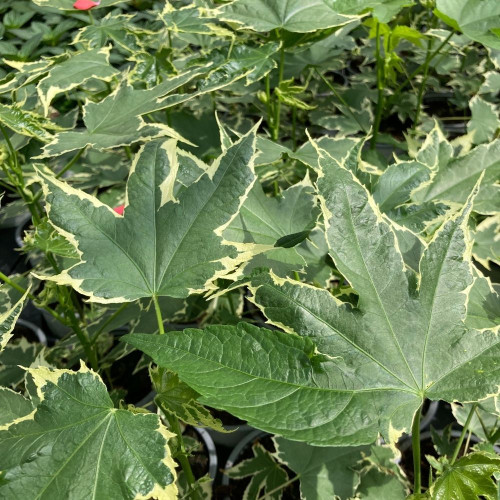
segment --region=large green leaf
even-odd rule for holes
[[[48,75],[41,80],[37,86],[37,90],[44,108],[45,115],[47,115],[50,104],[54,97],[61,93],[72,89],[80,85],[93,78],[109,82],[112,78],[118,74],[118,71],[109,64],[110,48],[95,49],[73,54],[66,60],[56,65],[51,66]]]
[[[443,473],[436,479],[431,488],[430,492],[432,500],[470,499],[483,497],[492,500],[498,498],[498,487],[492,476],[500,473],[500,458],[496,456],[477,452],[465,456],[456,461],[454,465],[445,465]]]
[[[337,12],[323,0],[234,0],[233,2],[220,8],[216,14],[219,19],[241,24],[245,27],[260,32],[270,31],[277,28],[284,29],[288,31],[304,33],[326,28],[344,25],[358,17],[342,15]]]
[[[496,0],[437,0],[436,4],[438,16],[454,28],[460,30],[469,38],[491,48],[500,49],[500,3]]]
[[[100,377],[84,366],[77,372],[66,370],[51,370],[45,367],[35,368],[28,371],[36,386],[36,394],[29,394],[34,410],[26,416],[26,401],[18,405],[19,413],[15,419],[0,428],[0,469],[5,472],[0,487],[0,495],[4,498],[27,498],[48,499],[61,498],[124,499],[145,498],[176,499],[175,465],[170,455],[168,440],[172,435],[161,425],[158,415],[139,413],[114,408],[105,386]]]
[[[191,294],[208,290],[216,278],[226,275],[242,260],[234,247],[223,244],[222,232],[238,212],[255,180],[253,169],[253,158],[255,154],[255,127],[218,158],[210,168],[197,181],[186,187],[175,188],[178,175],[178,165],[175,142],[150,142],[141,149],[135,159],[127,185],[127,201],[123,218],[93,197],[62,182],[49,173],[38,170],[46,196],[49,221],[78,248],[81,262],[51,279],[62,284],[68,284],[98,303],[132,301],[143,297],[166,296],[184,298]]]
[[[274,332],[244,324],[235,327],[213,326],[202,331],[188,330],[174,335],[154,336],[137,334],[126,336],[126,341],[147,353],[160,365],[178,372],[179,377],[203,395],[202,402],[227,410],[257,427],[294,439],[320,445],[364,444],[374,441],[380,431],[391,442],[410,427],[415,413],[425,399],[456,401],[474,401],[499,391],[498,354],[500,347],[496,332],[468,330],[465,326],[467,292],[472,280],[467,221],[479,185],[476,185],[464,208],[446,221],[425,249],[421,259],[418,284],[407,272],[391,223],[381,215],[373,199],[352,173],[323,153],[318,184],[330,253],[338,269],[359,295],[357,307],[338,301],[327,291],[265,274],[252,279],[253,300],[271,322],[289,333]]]
[[[55,139],[44,147],[42,157],[55,156],[88,146],[101,150],[108,149],[161,136],[170,136],[187,142],[172,128],[162,123],[146,123],[142,116],[174,106],[211,92],[218,90],[244,78],[248,84],[263,77],[276,65],[270,56],[279,49],[279,43],[270,43],[257,48],[241,45],[234,47],[230,58],[218,50],[198,60],[201,65],[188,70],[150,89],[142,90],[134,89],[125,78],[114,92],[98,103],[89,102],[84,106],[83,119],[86,128],[80,131],[69,131],[58,134]],[[194,91],[171,94],[172,91],[189,83],[194,86]]]

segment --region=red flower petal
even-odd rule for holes
[[[89,10],[94,7],[99,5],[100,4],[100,0],[96,1],[90,0],[76,0],[76,1],[73,5],[74,8],[78,10]]]
[[[125,205],[121,205],[114,208],[113,209],[114,211],[120,215],[123,215],[124,211]]]

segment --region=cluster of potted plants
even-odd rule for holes
[[[0,498],[75,499],[295,499],[497,499],[499,488],[500,284],[500,8],[497,0],[232,0],[20,0],[5,0],[0,7],[0,235]]]

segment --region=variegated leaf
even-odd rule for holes
[[[474,258],[484,266],[489,269],[492,262],[496,264],[500,265],[500,214],[498,214],[486,218],[478,224],[474,233],[474,245],[472,250]]]
[[[485,214],[490,214],[500,211],[500,187],[497,182],[500,175],[500,140],[478,146],[463,156],[453,157],[453,148],[446,140],[437,126],[430,133],[423,147],[417,156],[417,160],[431,168],[433,172],[430,181],[424,182],[412,191],[411,197],[413,202],[420,204],[429,202],[462,205],[483,171],[485,172],[479,192],[474,202],[474,211]]]
[[[51,66],[48,75],[41,80],[37,86],[37,90],[44,109],[45,115],[47,115],[51,101],[59,94],[72,89],[80,85],[93,78],[109,82],[119,72],[109,64],[110,48],[104,48],[102,49],[93,49],[73,54],[66,60],[58,64]]]
[[[0,352],[4,349],[12,335],[16,323],[21,313],[28,295],[29,289],[17,302],[13,304],[5,311],[0,314]],[[4,285],[5,288],[9,285]]]
[[[143,297],[166,296],[181,298],[210,289],[214,280],[231,272],[242,260],[234,246],[223,244],[222,232],[237,214],[255,180],[253,161],[255,154],[255,129],[252,129],[215,161],[213,165],[188,187],[177,188],[179,173],[175,141],[150,142],[141,149],[134,161],[127,185],[127,203],[122,217],[95,198],[62,182],[49,173],[38,170],[45,191],[49,220],[77,249],[80,255],[80,262],[51,279],[61,284],[68,284],[94,301],[103,303],[132,301]]]
[[[203,70],[195,69],[171,79],[149,90],[135,90],[124,79],[114,92],[98,103],[89,102],[84,106],[83,117],[85,129],[80,131],[67,131],[60,133],[48,144],[44,147],[42,157],[56,156],[68,152],[90,146],[99,150],[104,150],[159,136],[168,136],[183,139],[173,129],[164,124],[146,123],[141,115],[155,111],[164,107],[160,103],[162,97],[201,74]]]
[[[29,402],[18,399],[6,409],[9,413],[18,412],[14,419],[0,426],[0,467],[4,473],[0,487],[2,498],[17,498],[22,497],[44,499],[64,498],[121,499],[151,498],[168,500],[176,498],[175,464],[170,455],[168,441],[172,435],[161,423],[158,415],[139,413],[135,414],[127,410],[114,408],[105,386],[99,376],[82,365],[78,373],[67,370],[51,370],[45,367],[29,369],[28,373],[33,380],[35,393],[29,393],[33,411],[27,414]]]
[[[211,415],[210,411],[197,401],[200,395],[180,380],[177,375],[161,368],[150,368],[150,376],[156,393],[155,402],[160,409],[166,414],[170,414],[191,426],[197,426],[208,427],[220,432],[226,432],[220,420]]]
[[[357,18],[353,16],[343,15],[336,12],[334,6],[329,6],[324,0],[291,0],[284,2],[280,0],[235,0],[216,11],[216,16],[223,21],[235,22],[241,24],[245,27],[260,32],[271,31],[278,28],[293,32],[299,32],[303,33],[336,26],[341,26]]]
[[[21,135],[35,138],[42,142],[46,143],[52,141],[54,137],[51,131],[63,130],[48,119],[41,116],[31,111],[27,111],[16,105],[6,105],[0,103],[0,123],[17,133]]]

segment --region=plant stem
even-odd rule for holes
[[[267,123],[272,135],[273,127],[273,113],[271,96],[270,87],[270,81],[269,72],[265,77],[265,88],[266,100],[267,122]]]
[[[278,99],[276,100],[274,112],[275,111],[274,121],[272,129],[272,137],[275,142],[279,139],[280,117],[281,107],[281,101]],[[279,87],[283,79],[284,71],[285,54],[284,45],[281,46],[280,52],[279,73],[278,78],[278,82],[277,87]]]
[[[296,106],[293,106],[292,109],[292,151],[296,151],[297,142],[296,137],[296,126],[297,110]]]
[[[489,437],[489,442],[493,444],[495,444],[499,439],[500,441],[500,428],[497,429],[493,431],[492,432]]]
[[[161,311],[158,301],[157,295],[153,295],[153,301],[154,305],[160,334],[164,334],[165,332],[162,318]]]
[[[86,147],[83,147],[83,148],[79,150],[71,160],[57,173],[56,178],[59,178],[75,164],[85,151]]]
[[[420,115],[424,92],[428,76],[430,60],[431,52],[433,44],[433,38],[429,37],[427,45],[426,57],[424,63],[422,80],[419,89],[417,100],[417,105],[413,125],[411,129],[415,131],[418,125]],[[430,13],[431,18],[436,19],[433,15],[431,10]]]
[[[358,124],[363,132],[365,133],[367,132],[363,125],[352,111],[350,106],[340,94],[336,90],[330,82],[316,69],[315,70],[318,75],[333,93],[338,100],[345,106],[346,110],[349,114]]]
[[[169,412],[162,409],[164,415],[168,422],[172,430],[177,436],[180,452],[178,456],[179,461],[187,481],[190,486],[194,485],[196,481],[189,462],[186,451],[178,418],[170,414]],[[157,296],[153,294],[153,301],[155,308],[160,334],[164,334],[165,333],[163,325],[163,321],[158,301]]]
[[[456,446],[452,457],[450,462],[450,466],[454,464],[457,458],[463,443],[466,434],[474,413],[477,407],[477,403],[474,403],[471,409],[463,427],[462,431]]]
[[[425,62],[424,62],[413,71],[402,84],[401,83],[394,92],[389,101],[389,105],[393,103],[395,99],[406,86],[410,84],[414,77],[424,68]],[[446,44],[450,39],[454,33],[453,29],[444,41],[443,41],[431,55],[429,58],[428,64],[438,55],[440,51]]]
[[[470,444],[471,434],[472,436],[472,432],[470,429],[467,436],[466,445],[465,443],[464,453],[462,454],[466,455]]]
[[[413,453],[414,475],[414,483],[413,494],[417,495],[421,493],[421,460],[420,437],[420,426],[421,412],[423,403],[416,412],[412,426],[412,449]]]
[[[377,22],[376,31],[376,62],[377,84],[378,93],[376,111],[373,133],[370,145],[371,149],[375,149],[380,126],[384,104],[384,61],[381,56],[380,45],[380,23]]]
[[[483,431],[488,441],[490,441],[490,437],[491,437],[489,432],[479,412],[477,407],[476,406],[475,412],[477,417],[479,421]]]
[[[73,329],[78,338],[91,365],[93,370],[97,372],[99,367],[97,356],[94,346],[92,346],[89,340],[87,335],[81,328],[74,312],[71,308],[68,308],[68,316],[70,320]]]
[[[130,146],[125,145],[124,148],[126,154],[128,159],[131,160],[133,159],[133,157]],[[167,123],[169,119],[169,110],[167,110]],[[170,123],[167,124],[170,126]]]

